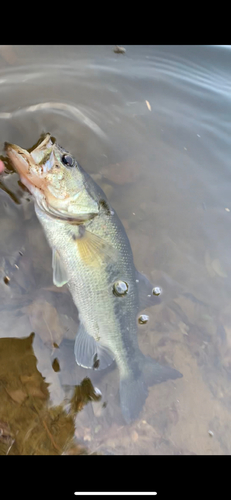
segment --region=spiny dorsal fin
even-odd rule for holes
[[[155,305],[159,304],[161,301],[160,296],[157,296],[153,294],[153,290],[154,286],[152,284],[148,279],[148,278],[136,270],[136,282],[138,291],[139,299],[139,310],[142,311],[142,310]]]

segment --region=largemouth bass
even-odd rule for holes
[[[28,151],[16,145],[5,143],[6,152],[14,167],[19,174],[22,182],[33,195],[36,214],[43,227],[52,252],[53,281],[56,286],[67,284],[79,312],[80,325],[76,337],[74,349],[77,364],[87,368],[104,369],[116,360],[120,375],[120,399],[123,416],[128,423],[138,417],[148,394],[148,386],[182,376],[176,369],[166,366],[162,366],[153,359],[144,355],[139,349],[137,335],[137,322],[140,311],[159,300],[152,293],[153,287],[147,278],[140,274],[134,266],[132,250],[124,228],[116,213],[112,208],[104,192],[84,170],[70,153],[56,143],[49,133],[37,146]]]

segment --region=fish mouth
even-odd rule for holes
[[[5,141],[4,148],[6,153],[10,160],[13,167],[18,173],[22,182],[28,189],[31,193],[35,195],[35,189],[44,190],[45,188],[45,174],[49,166],[49,158],[51,158],[55,142],[55,141],[48,132],[34,147],[29,150],[24,149],[17,145]],[[44,170],[44,165],[45,161],[47,166]]]
[[[30,172],[29,171],[29,164],[31,157],[30,158],[30,153],[26,150],[14,144],[9,143],[5,141],[4,148],[6,153],[9,158],[10,159],[13,166],[19,174],[25,175]]]
[[[4,147],[5,151],[9,158],[13,166],[20,176],[23,175],[23,176],[36,175],[42,175],[41,164],[50,157],[54,147],[54,142],[51,138],[51,134],[46,134],[40,143],[36,145],[28,151],[29,150],[24,149],[17,145],[5,141]]]
[[[39,141],[31,148],[27,150],[24,149],[17,145],[7,142],[5,142],[4,147],[7,154],[9,154],[13,151],[18,154],[26,157],[29,158],[31,153],[35,152],[41,151],[48,148],[49,144],[54,145],[55,141],[56,140],[52,137],[51,139],[51,135],[50,133],[46,133],[44,138],[44,135],[42,135]]]

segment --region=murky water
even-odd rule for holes
[[[131,425],[125,425],[120,409],[118,389],[119,379],[117,366],[100,373],[77,367],[73,353],[73,343],[78,327],[78,313],[66,288],[58,289],[52,284],[51,253],[41,227],[35,216],[31,197],[18,182],[17,174],[4,172],[0,178],[0,434],[0,454],[67,454],[90,453],[121,454],[231,454],[231,312],[230,308],[231,286],[230,116],[231,112],[230,47],[126,47],[126,54],[115,54],[112,46],[78,47],[0,46],[0,123],[2,152],[4,141],[16,143],[26,148],[32,146],[43,132],[49,131],[65,148],[70,150],[82,165],[103,188],[124,224],[132,246],[136,267],[157,286],[164,286],[163,303],[146,311],[150,321],[139,326],[139,341],[141,350],[159,361],[175,367],[183,374],[183,378],[151,387],[140,418]],[[101,399],[94,387],[102,391]]]

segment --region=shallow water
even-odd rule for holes
[[[136,267],[156,285],[163,286],[163,303],[147,311],[149,322],[138,327],[139,344],[142,351],[163,363],[173,366],[183,374],[183,378],[151,387],[140,417],[132,425],[125,425],[120,409],[118,389],[119,378],[116,366],[98,374],[76,366],[73,354],[73,343],[78,327],[78,313],[66,288],[58,289],[52,284],[51,253],[41,227],[35,216],[31,197],[18,182],[18,175],[7,171],[0,176],[0,338],[0,454],[68,454],[91,453],[118,454],[231,454],[231,313],[230,306],[231,284],[230,123],[231,104],[230,67],[231,52],[229,47],[169,46],[126,46],[125,54],[115,54],[112,46],[0,46],[0,111],[1,151],[5,140],[26,148],[32,146],[43,132],[49,131],[66,149],[70,150],[82,165],[100,184],[124,224],[132,246]],[[93,387],[100,389],[103,397],[98,396]]]

